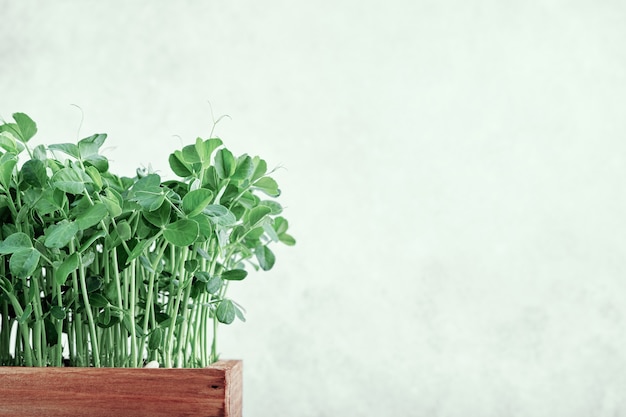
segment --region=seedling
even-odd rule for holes
[[[169,155],[169,166],[180,179],[163,181],[157,173],[138,170],[134,179],[110,173],[108,159],[99,152],[107,136],[99,133],[73,143],[29,146],[29,140],[38,132],[35,122],[24,113],[15,113],[12,122],[0,124],[0,365],[26,366],[140,367],[153,360],[165,367],[204,367],[218,360],[217,325],[245,319],[243,309],[226,295],[230,282],[245,280],[250,269],[271,270],[276,260],[270,246],[275,243],[296,244],[276,199],[281,193],[264,160],[244,154],[236,157],[217,137],[201,139]]]

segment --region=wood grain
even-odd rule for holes
[[[0,416],[21,417],[43,416],[50,417],[82,416],[89,417],[184,417],[242,417],[242,361],[230,360],[217,362],[209,368],[195,369],[162,369],[102,368],[51,368],[0,367]]]

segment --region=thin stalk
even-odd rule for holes
[[[116,341],[115,345],[119,348],[116,351],[117,357],[116,362],[117,366],[124,366],[126,359],[126,350],[128,334],[122,322],[115,328],[119,329],[116,333]],[[113,247],[111,251],[111,258],[113,265],[113,275],[117,298],[117,306],[120,312],[125,311],[123,303],[121,280],[119,272],[119,267],[117,257],[117,248]]]
[[[168,328],[168,332],[166,340],[166,367],[172,367],[172,353],[174,342],[174,331],[176,327],[176,320],[178,313],[184,284],[185,274],[184,264],[186,260],[189,251],[186,247],[182,247],[179,259],[177,259],[178,273],[178,286],[177,293],[174,300],[174,305],[171,317],[172,320]]]
[[[42,331],[43,323],[43,314],[41,304],[40,292],[37,277],[31,277],[31,285],[33,285],[33,291],[36,295],[33,301],[33,312],[35,316],[35,322],[33,328],[33,342],[36,361],[36,366],[43,366],[45,365],[43,357],[43,349],[46,345],[45,339],[45,332]]]
[[[129,268],[130,272],[130,276],[129,279],[130,283],[129,296],[129,306],[131,341],[131,354],[130,367],[138,367],[138,352],[136,328],[135,322],[136,318],[136,313],[135,309],[136,301],[136,260],[132,260]]]
[[[90,342],[92,350],[93,365],[96,367],[101,367],[100,362],[98,338],[94,319],[88,295],[85,274],[85,268],[82,264],[82,260],[79,256],[79,274],[81,294],[85,305],[85,310],[87,315],[90,338]],[[70,245],[70,249],[73,253],[74,251],[73,241]]]
[[[8,365],[10,362],[10,336],[11,332],[10,329],[8,304],[6,300],[2,300],[0,303],[2,314],[1,312],[1,317],[2,321],[0,327],[1,325],[0,338],[0,365]]]
[[[154,286],[158,268],[158,264],[161,262],[164,252],[168,245],[165,240],[161,246],[151,266],[153,271],[150,273],[147,293],[146,296],[146,310],[144,318],[143,327],[143,334],[148,335],[149,321],[155,317],[154,312],[153,298],[154,294]],[[154,330],[154,321],[152,327]]]
[[[188,318],[189,313],[188,302],[190,295],[192,287],[191,283],[187,283],[184,295],[183,294],[182,300],[184,304],[183,307],[182,316],[183,318],[181,326],[181,331],[177,345],[176,360],[176,367],[184,367],[184,352],[187,346],[187,338],[188,328],[190,325]]]
[[[23,345],[24,362],[27,367],[33,366],[33,356],[30,344],[30,332],[27,323],[18,323],[18,328],[22,337],[21,336],[21,341]],[[6,293],[16,313],[17,317],[21,317],[24,312],[22,308],[14,294],[10,293]],[[17,352],[17,347],[20,342],[20,338],[16,338],[16,358],[18,357]]]

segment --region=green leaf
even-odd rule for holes
[[[148,347],[149,350],[156,350],[161,346],[163,338],[163,332],[161,328],[160,327],[156,327],[150,334],[149,338]]]
[[[125,241],[129,240],[132,236],[132,232],[131,227],[127,221],[125,220],[124,220],[118,223],[117,222],[116,230],[121,240]]]
[[[60,266],[55,270],[54,274],[55,280],[58,285],[64,285],[70,273],[71,273],[77,269],[79,265],[79,258],[78,253],[74,252],[66,258]]]
[[[264,206],[259,206],[249,211],[248,216],[248,223],[250,227],[254,227],[260,223],[271,211],[270,207]]]
[[[263,235],[264,231],[265,230],[261,227],[257,227],[257,228],[252,229],[247,233],[246,237],[249,239],[253,240],[257,240]]]
[[[270,177],[262,177],[253,184],[253,188],[257,189],[272,197],[278,197],[280,194],[280,190],[278,189],[278,185],[275,180]]]
[[[195,145],[188,145],[183,148],[182,151],[183,160],[188,164],[192,164],[201,162],[200,156],[197,151]]]
[[[12,132],[6,131],[0,131],[0,147],[11,153],[18,154],[24,150],[24,145],[18,142]]]
[[[267,171],[267,165],[265,161],[257,156],[256,155],[253,159],[253,161],[254,171],[250,181],[255,181],[260,178],[264,176]]]
[[[235,280],[239,281],[244,279],[246,278],[248,273],[245,270],[241,269],[231,269],[233,270],[226,271],[221,274],[221,278],[225,280]]]
[[[48,227],[45,232],[45,238],[44,245],[49,248],[61,248],[66,246],[79,231],[79,228],[76,222],[71,222],[64,220]]]
[[[280,235],[284,233],[288,230],[288,221],[283,217],[275,217],[273,225],[274,229],[278,235]]]
[[[39,215],[44,215],[53,213],[58,210],[62,210],[64,199],[61,205],[58,204],[58,201],[54,194],[54,190],[49,188],[42,190],[31,190],[39,194],[40,194],[40,198],[35,202],[35,208]],[[62,191],[56,190],[64,197],[65,195]]]
[[[51,316],[59,320],[63,320],[65,319],[67,315],[65,309],[61,306],[55,305],[51,307],[50,312]]]
[[[11,185],[11,181],[15,167],[17,164],[17,159],[15,155],[11,153],[4,153],[0,158],[0,182],[7,190]]]
[[[174,173],[180,177],[185,178],[191,176],[192,174],[191,168],[182,160],[182,153],[178,151],[169,155],[169,159],[168,159],[170,167]]]
[[[187,215],[191,217],[195,216],[203,211],[211,201],[213,197],[213,193],[211,190],[200,188],[186,194],[182,200],[182,206],[183,210]]]
[[[273,228],[271,224],[265,222],[262,226],[265,233],[269,236],[272,241],[277,242],[279,241],[279,237]]]
[[[161,178],[156,174],[150,174],[142,178],[135,183],[132,188],[132,196],[129,200],[137,202],[144,210],[153,211],[159,208],[164,203],[165,195],[161,186]]]
[[[167,241],[176,246],[187,246],[193,243],[198,238],[199,232],[199,224],[192,220],[184,219],[166,225],[163,234]]]
[[[284,233],[279,236],[279,241],[289,246],[293,246],[297,243],[296,242],[295,238],[290,235],[286,233]]]
[[[97,325],[102,328],[109,328],[119,323],[119,317],[112,317],[111,308],[108,306],[103,309],[102,313],[97,314]]]
[[[40,144],[35,147],[32,152],[33,152],[33,158],[43,161],[47,161],[47,152],[46,147],[42,144]],[[21,144],[17,144],[20,145],[21,147]]]
[[[79,149],[77,145],[76,144],[68,143],[64,143],[60,144],[53,144],[48,146],[48,149],[52,151],[60,151],[77,159],[80,157]]]
[[[254,167],[253,162],[251,157],[247,155],[243,155],[238,158],[235,172],[232,177],[233,180],[243,180],[247,179],[251,177],[254,171]]]
[[[106,134],[96,134],[89,137],[83,139],[78,142],[78,146],[79,154],[81,158],[86,159],[90,157],[98,154],[100,148],[103,144],[107,136]]]
[[[98,293],[93,293],[89,295],[89,301],[92,307],[99,308],[107,307],[109,304],[109,302],[102,294]]]
[[[209,293],[213,294],[217,294],[222,287],[223,285],[223,281],[221,277],[219,276],[214,276],[210,278],[206,284],[206,288]]]
[[[169,204],[162,204],[158,209],[150,212],[143,211],[142,214],[147,221],[157,227],[161,227],[169,223],[171,208]]]
[[[105,191],[105,195],[99,195],[102,202],[106,207],[109,214],[113,219],[118,216],[122,213],[122,209],[120,203],[120,199],[115,194],[109,187]]]
[[[9,261],[9,267],[11,272],[15,277],[24,278],[31,276],[37,268],[40,257],[40,252],[33,248],[29,248],[27,249],[21,249],[13,253]]]
[[[84,159],[85,165],[88,167],[93,167],[97,169],[101,173],[107,172],[109,168],[109,162],[107,158],[101,155],[93,155],[89,157]]]
[[[11,282],[6,277],[0,276],[0,289],[7,293],[12,293],[14,292],[14,288]]]
[[[268,207],[271,209],[271,213],[272,215],[276,215],[281,214],[283,210],[281,205],[278,202],[270,200],[264,200],[259,202],[259,205]]]
[[[45,163],[37,159],[32,159],[27,161],[26,161],[22,167],[21,172],[25,182],[30,185],[37,188],[43,188],[47,183],[48,178]]]
[[[232,212],[225,207],[221,205],[210,204],[202,212],[208,216],[209,216],[210,220],[216,224],[224,226],[228,226],[236,223],[236,218]]]
[[[24,233],[20,232],[10,234],[4,241],[0,242],[0,254],[9,254],[14,253],[20,250],[28,249],[32,248],[32,242],[30,237]]]
[[[95,275],[91,275],[85,278],[86,289],[88,293],[92,293],[99,290],[102,286],[104,280],[100,277]]]
[[[74,194],[80,194],[84,192],[85,188],[85,182],[91,182],[91,180],[85,173],[83,177],[75,170],[71,168],[63,168],[53,175],[51,180],[52,186],[67,193]]]
[[[234,174],[236,167],[236,162],[232,153],[226,148],[222,148],[216,153],[215,160],[215,166],[217,173],[220,178],[225,179],[230,177]]]
[[[236,314],[234,306],[231,300],[225,299],[219,303],[216,312],[216,316],[219,322],[226,324],[230,324],[234,321]]]
[[[94,166],[86,166],[85,170],[87,174],[91,179],[97,191],[100,191],[103,187],[104,184],[99,169]]]
[[[207,168],[211,162],[211,156],[214,150],[224,143],[218,138],[212,138],[202,142],[202,138],[197,138],[195,146],[198,154],[202,163],[203,168]]]
[[[193,274],[197,269],[199,265],[198,260],[196,259],[191,259],[184,262],[184,268],[188,273]]]
[[[84,230],[88,228],[97,224],[107,216],[108,212],[106,206],[102,203],[96,203],[92,206],[91,206],[86,210],[78,215],[76,221],[79,230]]]
[[[207,215],[202,214],[195,216],[191,217],[190,219],[197,222],[199,226],[199,232],[198,241],[206,241],[213,232],[213,227]]]
[[[23,142],[27,142],[36,134],[37,128],[35,122],[27,115],[23,113],[14,113],[13,118],[17,124],[19,128]]]
[[[195,272],[194,276],[198,281],[206,283],[211,278],[208,272],[202,271],[199,271]]]
[[[255,250],[255,255],[260,266],[264,271],[268,271],[274,266],[275,260],[275,256],[271,250],[266,246],[258,245]]]

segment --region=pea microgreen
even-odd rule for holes
[[[281,193],[263,158],[232,154],[219,138],[196,139],[195,143],[172,152],[167,161],[178,179],[164,181],[154,172],[139,170],[133,179],[110,173],[108,159],[99,153],[107,135],[98,133],[73,143],[29,146],[29,140],[38,132],[35,122],[24,113],[14,113],[12,122],[0,123],[0,365],[23,366],[53,366],[138,367],[155,360],[165,367],[204,367],[218,360],[217,325],[244,319],[244,309],[226,295],[230,282],[246,280],[250,269],[270,270],[276,259],[270,247],[273,243],[295,244],[276,198]]]

